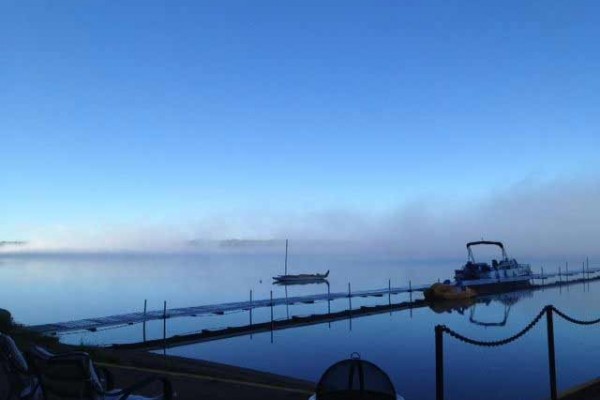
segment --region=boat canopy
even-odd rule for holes
[[[467,243],[468,255],[469,260],[473,261],[474,263],[474,258],[472,253],[471,246],[482,245],[494,245],[500,247],[502,254],[503,259],[507,259],[508,257],[505,250],[504,246],[502,242],[494,241],[488,241],[482,240],[480,241],[476,241]]]
[[[504,246],[502,242],[494,241],[487,241],[481,240],[483,241],[476,241],[467,243],[466,247],[468,248],[472,246],[479,245],[494,245],[498,246],[502,249],[504,250]]]

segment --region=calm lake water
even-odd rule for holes
[[[387,313],[341,321],[253,335],[166,349],[168,354],[227,363],[316,381],[327,366],[356,352],[379,365],[390,374],[399,392],[408,399],[433,399],[435,395],[434,325],[443,324],[472,338],[489,340],[507,337],[522,329],[548,303],[577,318],[590,319],[600,316],[600,282],[525,293],[491,300],[462,310],[443,311],[425,308]],[[150,309],[161,309],[164,299],[170,308],[246,300],[252,288],[255,299],[267,298],[272,289],[275,297],[285,297],[285,288],[271,285],[271,276],[282,273],[282,255],[214,254],[210,255],[138,255],[0,256],[0,307],[9,309],[18,321],[27,324],[38,324],[141,311],[146,298]],[[531,332],[516,342],[497,348],[478,348],[445,336],[446,394],[449,399],[485,398],[490,399],[540,399],[548,397],[546,327],[543,319]],[[382,257],[300,254],[290,258],[290,272],[323,272],[329,268],[331,292],[344,292],[351,281],[353,290],[385,288],[390,278],[393,286],[427,283],[449,277],[462,260],[434,261],[408,261]],[[597,339],[600,326],[581,327],[556,318],[555,327],[559,391],[596,377],[600,369],[600,343]],[[220,316],[168,319],[168,335],[197,332],[203,329],[247,324],[248,312],[237,312]],[[64,342],[105,344],[141,341],[143,328],[138,324],[93,332],[67,334],[61,337]],[[275,307],[275,319],[326,312],[327,302]],[[325,284],[288,287],[288,296],[327,292]],[[154,321],[147,324],[147,338],[162,338],[162,321]],[[385,298],[353,298],[353,309],[363,305],[388,304]],[[254,322],[269,321],[270,309],[254,310]],[[332,311],[347,309],[347,299],[331,302]],[[562,260],[544,263],[546,271],[555,271]],[[407,293],[391,297],[394,303],[408,299]]]

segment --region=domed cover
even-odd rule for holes
[[[316,393],[317,400],[343,399],[354,400],[352,399],[396,400],[396,393],[393,385],[387,374],[373,363],[357,358],[351,358],[337,363],[328,368],[322,376],[317,386]]]

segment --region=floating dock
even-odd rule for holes
[[[137,312],[103,317],[69,321],[30,326],[28,328],[36,332],[55,335],[64,333],[82,331],[94,331],[104,328],[131,325],[156,320],[162,320],[179,317],[192,317],[208,315],[222,315],[229,312],[244,311],[249,311],[254,309],[297,304],[304,304],[360,297],[379,297],[395,295],[403,293],[422,292],[431,285],[410,285],[403,287],[390,287],[379,289],[354,291],[349,290],[345,292],[326,293],[300,296],[263,299],[190,307],[159,310],[144,312]],[[560,270],[556,273],[540,273],[532,275],[532,280],[542,282],[532,284],[532,289],[548,287],[553,287],[580,282],[600,280],[600,276],[595,275],[600,272],[600,268],[585,268],[569,271],[568,266],[565,271]],[[581,274],[582,278],[568,279]],[[554,282],[546,282],[553,278],[559,279]]]
[[[162,320],[166,318],[185,317],[192,317],[206,315],[220,315],[228,312],[243,311],[274,306],[300,304],[308,304],[316,302],[331,301],[344,298],[367,297],[381,297],[385,295],[394,295],[402,293],[421,292],[431,285],[411,286],[368,290],[317,294],[303,296],[285,297],[208,305],[155,311],[139,312],[102,317],[31,326],[27,328],[37,332],[47,334],[56,334],[87,330],[92,331],[102,328],[123,325],[130,325],[155,320]]]

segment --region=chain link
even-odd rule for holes
[[[536,325],[540,320],[546,311],[547,307],[546,307],[539,312],[539,313],[525,328],[516,334],[508,338],[500,340],[494,341],[481,341],[472,339],[462,335],[456,332],[445,326],[442,326],[442,330],[446,332],[451,336],[460,341],[470,344],[478,346],[487,347],[494,347],[508,344],[518,339],[524,335]]]
[[[530,331],[540,320],[547,310],[551,310],[567,321],[580,325],[592,325],[600,323],[600,318],[593,320],[586,321],[573,318],[551,305],[550,305],[543,308],[535,318],[522,330],[516,334],[508,338],[495,341],[482,341],[469,338],[460,334],[444,325],[440,327],[442,331],[460,341],[477,346],[488,347],[494,347],[508,344],[518,339]]]
[[[580,320],[574,318],[567,315],[553,306],[550,306],[553,311],[561,317],[566,320],[572,323],[580,325],[592,325],[596,324],[600,322],[600,318],[593,320],[588,321]]]

